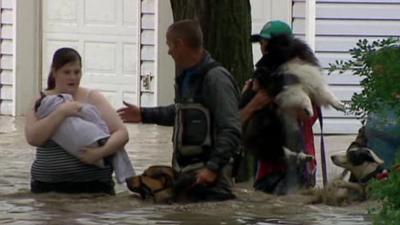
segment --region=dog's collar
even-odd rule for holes
[[[379,165],[375,170],[364,177],[358,180],[358,183],[363,184],[367,184],[368,181],[372,178],[378,177],[378,175],[382,173],[384,170],[383,166],[381,165]]]

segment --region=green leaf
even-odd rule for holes
[[[400,99],[396,99],[396,95],[400,94],[400,40],[397,38],[386,38],[388,39],[377,40],[370,42],[366,39],[359,39],[355,47],[349,50],[351,57],[350,61],[337,60],[333,63],[330,63],[328,70],[329,74],[337,71],[340,74],[346,71],[351,71],[353,75],[363,78],[360,83],[363,91],[359,94],[354,94],[350,103],[350,110],[357,115],[368,115],[369,113],[379,111],[381,105],[385,105],[390,108],[393,108],[400,116]]]

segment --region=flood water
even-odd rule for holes
[[[370,203],[367,202],[344,207],[334,207],[320,204],[316,205],[306,204],[309,196],[293,195],[278,197],[253,191],[250,184],[238,184],[234,189],[237,199],[230,201],[215,203],[171,204],[155,204],[150,201],[142,201],[129,192],[123,185],[116,185],[117,196],[93,195],[39,194],[31,194],[29,190],[30,176],[30,166],[34,159],[35,149],[26,143],[23,132],[23,118],[4,117],[0,118],[0,224],[114,224],[231,224],[319,224],[362,225],[371,224],[367,211]],[[127,150],[137,172],[141,173],[147,166],[158,164],[169,165],[172,149],[170,128],[151,125],[128,125],[131,140],[127,146]],[[344,150],[353,137],[326,137],[325,141],[328,149],[332,147],[330,151]],[[330,168],[330,177],[339,170]]]

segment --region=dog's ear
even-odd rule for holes
[[[360,148],[357,150],[351,150],[347,152],[347,156],[349,161],[354,165],[357,166],[362,164],[366,162],[374,162],[380,164],[378,165],[382,165],[384,163],[371,149],[365,148]]]
[[[364,126],[359,129],[358,134],[354,142],[359,144],[359,145],[363,147],[367,146],[367,139],[365,130],[365,126]]]
[[[355,141],[351,143],[347,149],[347,151],[356,151],[362,147],[364,146],[359,145],[361,144]]]
[[[369,152],[373,160],[373,162],[375,162],[379,164],[379,165],[383,165],[384,163],[384,161],[380,158],[370,149],[369,148]]]

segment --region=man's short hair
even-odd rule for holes
[[[169,26],[168,31],[168,32],[171,36],[173,40],[180,39],[181,39],[190,47],[194,49],[203,47],[203,35],[199,22],[195,20],[185,19],[186,20],[181,20],[176,22]]]

